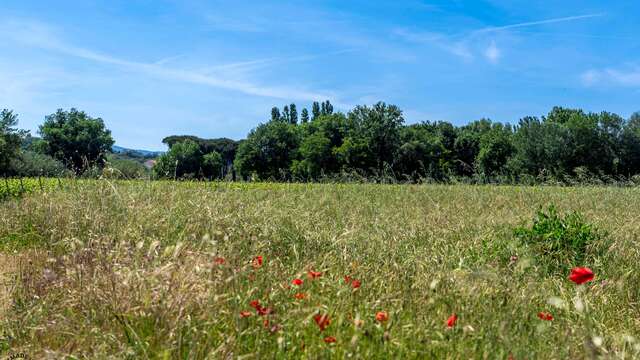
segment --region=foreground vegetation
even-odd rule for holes
[[[634,188],[576,187],[504,187],[424,185],[341,185],[138,182],[83,181],[77,181],[0,203],[0,262],[14,265],[2,271],[15,285],[2,306],[0,354],[23,352],[33,357],[118,358],[376,358],[632,358],[640,356],[640,277],[636,271],[640,258],[637,215],[640,211],[640,189]],[[595,280],[579,286],[567,279],[572,266],[589,266],[596,274]],[[580,240],[571,245],[556,242],[566,236]],[[551,246],[542,246],[545,238],[552,238]],[[554,203],[557,210],[546,211]]]

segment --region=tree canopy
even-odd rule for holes
[[[72,108],[68,112],[60,109],[55,113],[46,117],[44,122],[39,129],[43,141],[42,146],[45,153],[63,162],[76,173],[80,173],[94,165],[100,166],[104,164],[106,154],[110,152],[114,142],[109,131],[101,118],[93,118],[81,111]]]

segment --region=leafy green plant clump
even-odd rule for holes
[[[588,223],[580,213],[574,211],[566,214],[559,214],[555,206],[551,204],[547,211],[539,210],[531,227],[517,227],[514,232],[517,237],[533,250],[541,265],[552,271],[582,264],[586,259],[592,247],[599,245],[606,235],[600,231],[592,224]]]

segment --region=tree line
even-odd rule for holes
[[[515,125],[483,119],[458,127],[442,121],[406,125],[402,112],[398,107],[380,102],[372,106],[358,106],[346,114],[329,111],[318,111],[311,121],[300,123],[272,116],[271,120],[256,127],[239,146],[234,165],[240,176],[260,179],[312,181],[351,173],[368,178],[388,177],[403,181],[473,179],[480,182],[523,182],[555,180],[561,181],[568,178],[594,177],[614,179],[629,178],[640,173],[640,112],[627,119],[609,112],[588,113],[578,109],[554,108],[544,117],[524,117]]]
[[[238,141],[224,138],[204,139],[193,136],[171,136],[162,140],[170,149],[158,158],[151,175],[156,178],[185,179],[229,179],[287,181],[316,181],[360,178],[411,182],[430,181],[446,182],[455,181],[529,183],[542,181],[593,178],[614,181],[640,175],[640,113],[633,114],[629,119],[607,112],[595,113],[555,106],[545,117],[523,117],[514,125],[483,119],[459,126],[443,121],[406,124],[402,111],[396,106],[380,102],[372,106],[357,106],[347,113],[337,112],[329,101],[314,102],[310,113],[305,107],[299,114],[296,104],[272,108],[270,117],[251,131],[245,139]],[[107,165],[113,140],[102,119],[89,117],[86,113],[72,109],[48,115],[39,130],[41,138],[29,143],[30,135],[16,128],[17,118],[10,110],[3,111],[0,118],[0,170],[4,176],[15,174],[20,163],[28,163],[30,158],[48,159],[77,175]]]

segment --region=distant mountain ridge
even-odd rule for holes
[[[155,151],[136,149],[132,149],[126,148],[119,146],[115,145],[112,147],[112,151],[117,154],[128,154],[137,155],[140,157],[150,158],[157,157],[165,153],[162,151]]]

